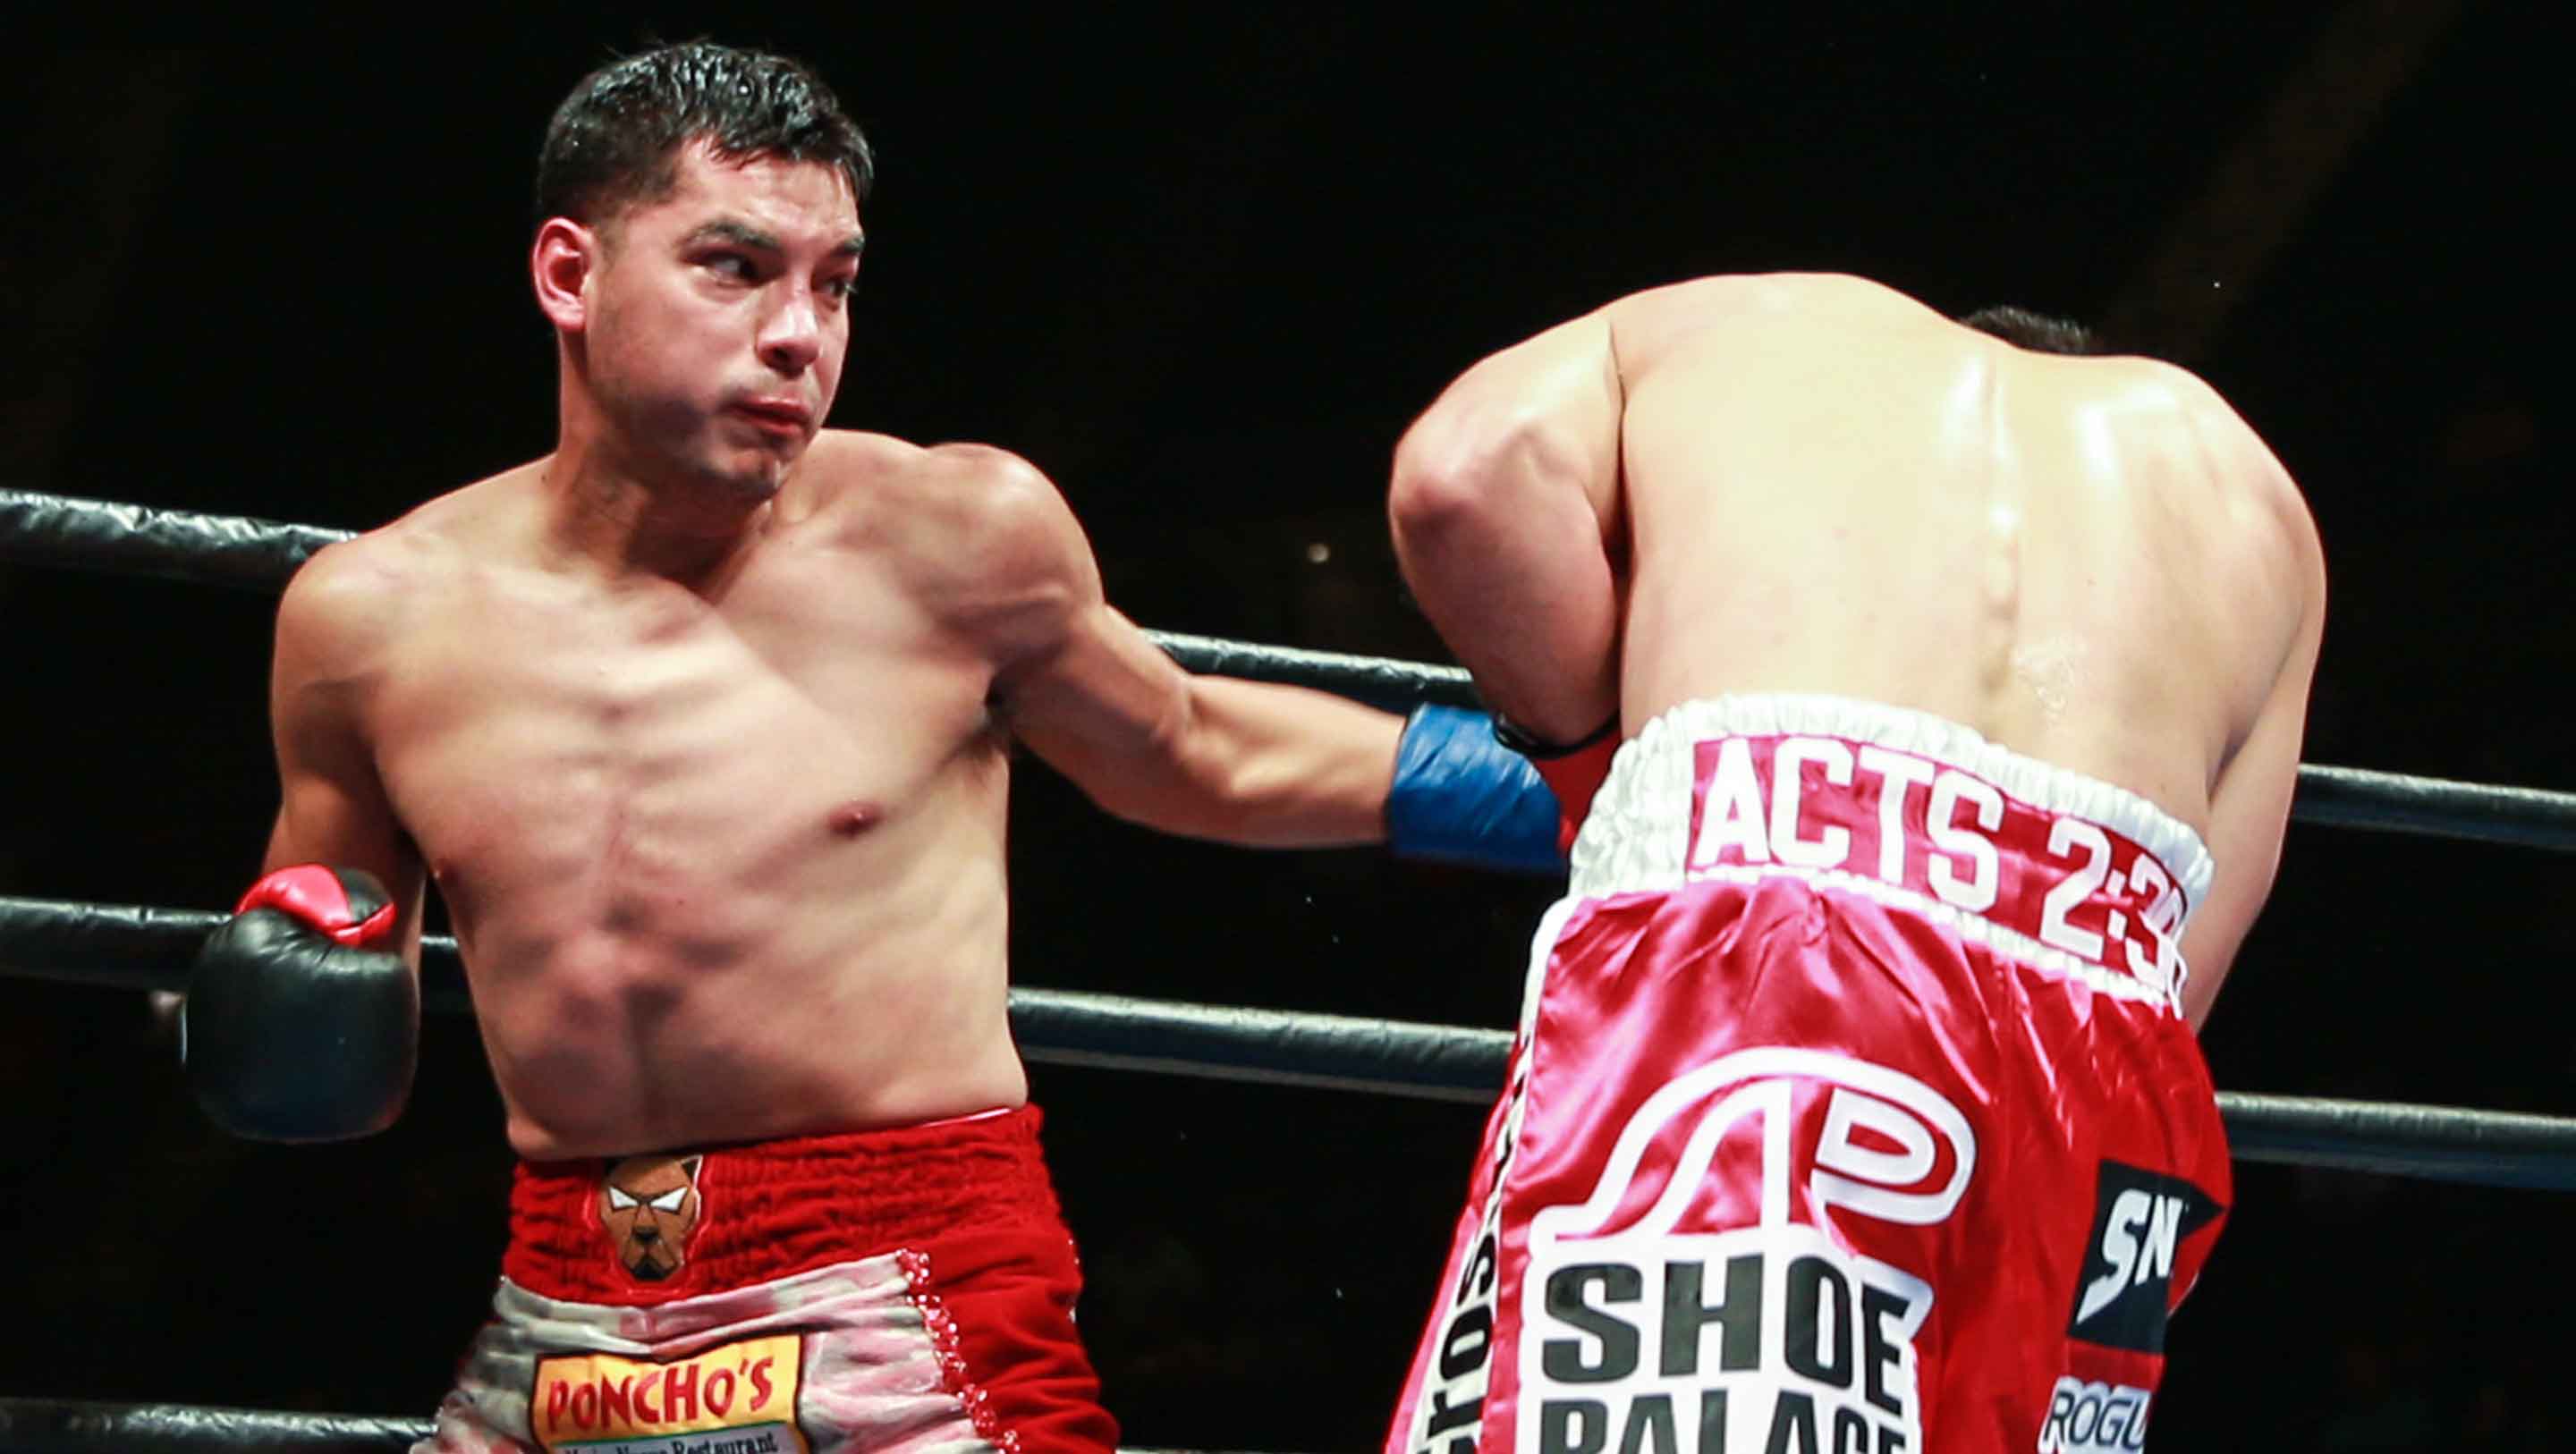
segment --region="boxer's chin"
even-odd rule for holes
[[[704,485],[732,500],[747,504],[758,504],[776,496],[801,451],[789,455],[774,451],[725,451],[707,462],[699,473]]]

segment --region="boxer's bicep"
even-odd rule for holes
[[[1408,432],[1396,455],[1388,506],[1399,563],[1416,599],[1492,705],[1544,738],[1572,740],[1595,727],[1616,705],[1624,523],[1619,467],[1624,392],[1607,314],[1597,314],[1560,326],[1471,368]]]
[[[401,914],[398,946],[416,964],[425,874],[419,854],[399,822],[377,767],[359,704],[366,625],[349,619],[349,607],[366,608],[366,598],[329,565],[300,575],[280,607],[270,690],[271,729],[280,782],[280,807],[264,854],[263,871],[303,862],[362,868],[382,880]]]
[[[2216,871],[2206,901],[2194,910],[2181,947],[2190,972],[2183,996],[2186,1017],[2196,1030],[2205,1023],[2217,994],[2274,885],[2296,787],[2313,676],[2321,644],[2323,601],[2322,570],[2312,559],[2306,611],[2290,651],[2251,732],[2222,775],[2212,799],[2207,843]]]
[[[992,704],[1012,734],[1109,812],[1166,831],[1255,843],[1356,843],[1378,838],[1398,719],[1322,693],[1192,677],[1106,600],[1089,544],[1054,486],[1028,464],[997,451],[942,450],[937,466],[952,473],[943,497],[955,518],[941,530],[943,560],[922,579],[934,614],[983,652],[992,669]]]
[[[1086,614],[1045,667],[1027,674],[1009,699],[1012,729],[1044,760],[1064,774],[1107,812],[1161,830],[1258,846],[1323,846],[1381,840],[1401,718],[1328,693],[1301,688],[1188,674],[1121,614],[1103,604]]]
[[[1126,618],[1100,601],[1077,610],[1052,648],[1023,660],[1004,680],[999,700],[1014,735],[1103,805],[1125,814],[1124,802],[1153,791],[1145,780],[1175,774],[1188,737],[1189,685],[1187,674]]]
[[[1187,676],[1138,629],[1107,605],[1089,543],[1054,485],[1028,463],[999,450],[951,446],[932,452],[944,479],[937,521],[916,580],[932,615],[981,654],[991,672],[991,704],[1015,736],[1096,799],[1109,803],[1175,751],[1186,714]]]
[[[945,445],[926,452],[928,488],[901,562],[918,600],[941,626],[980,655],[993,674],[995,695],[1007,696],[1064,648],[1077,624],[1102,601],[1102,583],[1087,539],[1056,487],[1041,471],[1009,452],[982,446]]]

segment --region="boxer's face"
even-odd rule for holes
[[[610,448],[630,451],[629,468],[646,479],[673,473],[756,499],[774,493],[820,427],[836,393],[848,342],[848,305],[859,267],[860,228],[850,187],[834,167],[764,158],[725,162],[692,142],[676,158],[677,183],[668,197],[630,206],[599,231],[598,261],[587,286],[582,358],[589,385],[611,422]]]

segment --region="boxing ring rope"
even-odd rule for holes
[[[167,1404],[138,1404],[0,1397],[0,1454],[192,1454],[196,1451],[275,1451],[279,1454],[364,1454],[404,1450],[431,1431],[431,1420],[254,1410]]]
[[[1034,1062],[1302,1087],[1344,1089],[1485,1106],[1501,1089],[1511,1036],[1498,1030],[1277,1010],[1178,1003],[1088,992],[1017,987],[1011,993],[1011,1023],[1022,1052]],[[2576,1189],[2576,1119],[2440,1107],[2221,1092],[2220,1105],[2236,1158],[2517,1188]],[[195,946],[224,916],[211,911],[0,897],[0,973],[136,989],[181,990]],[[472,1012],[454,940],[430,936],[422,949],[423,1007],[452,1014]]]
[[[432,1420],[161,1404],[143,1404],[0,1397],[0,1454],[196,1454],[205,1450],[228,1454],[374,1454],[404,1450],[431,1431]],[[1128,1449],[1121,1454],[1177,1454],[1181,1451]]]
[[[0,488],[0,563],[87,570],[276,592],[308,556],[351,532],[237,516],[222,516]],[[2301,767],[2291,816],[2299,822],[2576,851],[2576,794],[2308,764]],[[1149,630],[1156,643],[1192,672],[1315,687],[1399,711],[1424,701],[1478,706],[1468,675],[1461,668]]]
[[[1510,1040],[1506,1031],[1299,1012],[1176,1003],[1076,991],[1014,988],[1009,1006],[1014,1034],[1030,1061],[1487,1104],[1500,1088]],[[2221,1092],[2219,1102],[2236,1159],[2515,1188],[2576,1189],[2576,1119],[2469,1109]],[[317,527],[0,489],[0,562],[277,591],[309,555],[348,534]],[[427,1420],[0,1397],[0,1454],[46,1454],[267,1449],[343,1454],[403,1449],[428,1430]],[[2576,851],[2576,795],[2304,763],[2291,813],[2298,822]],[[132,989],[180,990],[199,941],[223,917],[211,911],[0,897],[0,974]],[[1473,686],[1459,668],[1152,631],[1154,641],[1190,671],[1317,687],[1399,711],[1423,701],[1475,706]],[[423,1007],[448,1014],[472,1012],[453,940],[429,939],[423,946]]]

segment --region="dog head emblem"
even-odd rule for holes
[[[704,1158],[694,1155],[633,1157],[611,1166],[603,1181],[599,1211],[620,1263],[637,1279],[659,1282],[675,1273],[685,1260],[687,1242],[700,1220],[703,1201],[695,1180]]]

